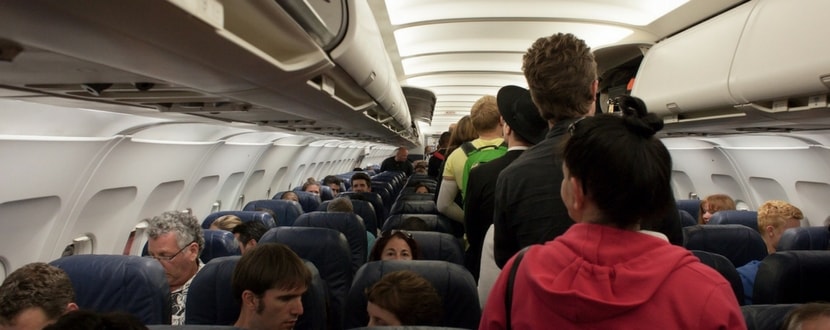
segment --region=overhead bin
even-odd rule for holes
[[[409,86],[402,87],[410,112],[412,119],[416,121],[422,121],[431,124],[435,106],[436,104],[436,97],[434,93],[428,90]]]

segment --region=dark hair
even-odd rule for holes
[[[79,310],[64,314],[58,319],[56,323],[46,326],[44,330],[135,330],[148,329],[136,316],[123,312],[118,312],[100,313],[88,310]]]
[[[642,102],[629,97],[617,103],[623,107],[623,117],[607,114],[584,118],[573,122],[569,128],[570,136],[564,148],[564,161],[569,171],[570,177],[576,177],[581,181],[584,192],[596,203],[604,221],[616,227],[625,228],[641,222],[654,221],[667,213],[673,199],[670,184],[672,163],[670,154],[664,145],[653,135],[663,127],[663,121],[653,114],[647,113]]]
[[[401,230],[383,231],[374,244],[370,254],[370,261],[376,261],[381,260],[382,253],[389,241],[393,238],[399,238],[404,240],[410,248],[413,260],[417,260],[421,259],[421,254],[417,242],[412,237],[411,233]]]
[[[67,305],[75,301],[75,293],[68,274],[60,268],[40,262],[25,265],[11,273],[0,286],[0,324],[8,324],[22,311],[29,308],[41,308],[48,319],[52,320],[56,319],[66,311]]]
[[[558,33],[551,36],[537,39],[523,57],[522,69],[526,78],[531,96],[540,113],[541,117],[548,121],[579,117],[585,114],[591,109],[587,106],[595,106],[593,101],[595,96],[590,88],[597,79],[597,66],[591,50],[584,41],[571,34]]]
[[[367,186],[371,186],[371,178],[368,174],[361,172],[357,173],[356,173],[351,177],[350,182],[354,182],[354,180],[365,180],[367,184]]]
[[[289,290],[302,287],[309,288],[311,281],[311,273],[300,258],[286,245],[278,243],[259,244],[241,257],[235,267],[232,278],[232,283],[234,298],[241,302],[243,291],[248,290],[260,298],[269,289]]]
[[[800,329],[804,321],[817,318],[822,316],[826,317],[830,317],[830,304],[823,302],[815,302],[813,303],[808,303],[802,304],[792,309],[787,315],[785,321],[782,325],[782,330],[793,330]]]
[[[341,185],[342,181],[339,177],[332,175],[328,175],[323,178],[322,183],[326,185],[333,184]]]
[[[443,316],[443,307],[442,299],[430,282],[415,272],[408,270],[389,272],[367,290],[367,300],[372,303],[394,314],[403,325],[435,326],[439,324]]]
[[[430,227],[425,220],[419,217],[411,216],[404,219],[396,229],[400,230],[413,231],[429,231]]]
[[[438,149],[445,148],[447,148],[452,133],[448,131],[444,131],[440,136],[438,140],[437,145]]]
[[[259,241],[261,238],[270,228],[263,223],[259,221],[249,221],[241,224],[237,226],[233,229],[232,233],[239,234],[239,241],[244,245],[253,240]]]

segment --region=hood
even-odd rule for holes
[[[661,239],[642,233],[594,224],[576,224],[556,240],[546,243],[544,248],[534,248],[527,252],[526,260],[545,260],[521,266],[528,271],[522,273],[530,285],[531,294],[538,295],[537,300],[549,304],[546,308],[575,323],[602,321],[624,313],[649,301],[669,275],[676,269],[699,260],[687,250],[673,246]]]

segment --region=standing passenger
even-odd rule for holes
[[[193,278],[203,265],[199,259],[200,254],[204,247],[204,238],[197,219],[188,213],[175,211],[170,211],[146,220],[148,224],[147,232],[149,239],[147,243],[149,256],[157,260],[163,266],[171,291],[172,313],[172,325],[184,325],[185,317],[185,303],[190,284]]]
[[[410,176],[413,171],[413,167],[412,163],[408,159],[408,150],[404,147],[400,147],[396,149],[396,155],[385,159],[381,164],[380,172],[389,171],[393,171],[404,172],[406,176]]]
[[[624,116],[606,115],[575,121],[566,128],[569,137],[562,153],[563,180],[560,185],[560,194],[570,216],[576,223],[562,235],[542,245],[534,245],[508,261],[493,288],[484,311],[480,329],[505,329],[509,318],[514,329],[539,329],[546,328],[569,329],[745,329],[746,325],[730,284],[714,269],[701,263],[690,251],[640,231],[640,223],[662,218],[671,207],[671,157],[667,149],[654,135],[663,125],[662,119],[641,109],[632,112],[625,111]],[[512,284],[508,284],[510,274],[515,274]],[[506,299],[513,302],[506,307]]]
[[[64,314],[78,310],[73,287],[68,274],[60,268],[43,263],[38,262],[28,264],[10,273],[0,286],[0,329],[40,329],[54,322]]]
[[[441,168],[447,155],[447,149],[450,138],[451,133],[447,131],[441,134],[438,141],[438,148],[431,156],[428,161],[428,169],[427,173],[429,176],[437,179]]]
[[[549,130],[545,139],[525,152],[501,172],[497,180],[494,198],[494,245],[496,262],[501,267],[513,255],[523,247],[548,241],[564,233],[573,224],[562,201],[558,187],[563,178],[560,166],[561,160],[555,153],[569,125],[578,118],[593,115],[598,85],[596,63],[590,49],[584,41],[571,34],[559,34],[537,39],[523,57],[523,71],[528,83],[531,96],[542,117],[548,122]]]

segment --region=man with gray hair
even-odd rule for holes
[[[146,220],[148,224],[148,252],[149,256],[159,261],[163,267],[171,290],[172,314],[172,325],[183,325],[185,317],[185,303],[188,289],[193,278],[203,265],[199,260],[199,256],[205,245],[203,234],[199,222],[194,216],[186,212],[170,211]]]

